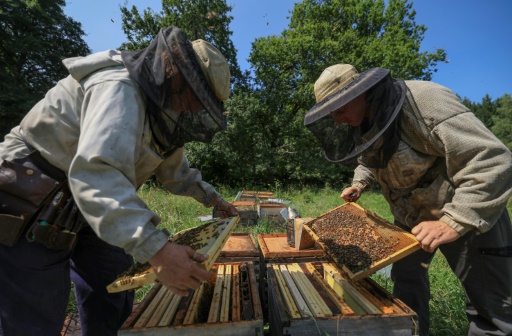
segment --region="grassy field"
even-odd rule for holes
[[[431,335],[445,336],[450,335],[466,335],[468,324],[464,310],[465,304],[465,298],[463,290],[457,278],[454,276],[441,253],[437,253],[430,267],[430,278],[432,290],[432,297],[430,302],[431,312]],[[204,208],[201,204],[185,197],[177,197],[157,188],[146,186],[139,190],[139,194],[155,212],[162,216],[162,226],[172,232],[176,232],[200,224],[199,216],[211,214],[211,209]],[[276,198],[291,201],[290,206],[296,209],[302,217],[316,217],[344,203],[339,197],[341,191],[327,187],[320,189],[300,189],[290,188],[284,189],[278,188],[265,190],[274,192]],[[367,192],[357,203],[392,223],[393,219],[388,206],[382,195],[376,192]],[[264,222],[259,222],[256,226],[239,226],[235,232],[250,232],[255,236],[261,233],[287,232],[284,224],[280,227]],[[371,277],[389,291],[392,291],[392,283],[390,278],[385,275],[378,274]],[[239,190],[232,190],[224,188],[218,188],[224,198],[231,201],[236,195]],[[146,289],[140,289],[137,294],[137,299],[143,298],[146,293]]]
[[[453,274],[442,254],[438,252],[431,263],[429,273],[431,284],[431,336],[467,335],[468,324],[464,310],[465,304],[465,298],[463,290],[458,280]],[[161,216],[162,220],[161,226],[166,228],[172,233],[201,224],[199,217],[211,214],[211,209],[206,208],[191,198],[175,196],[159,188],[150,185],[146,185],[138,191],[140,196],[152,210]],[[337,190],[327,187],[319,189],[278,188],[264,190],[273,192],[276,198],[291,201],[290,206],[296,209],[302,217],[316,217],[344,203],[339,197],[341,190]],[[377,214],[391,223],[393,219],[388,206],[382,195],[377,192],[366,192],[357,204]],[[256,235],[262,233],[271,233],[286,232],[285,225],[279,226],[271,225],[267,222],[259,222],[253,226],[240,226],[236,228],[236,232],[244,232]],[[392,292],[392,283],[390,278],[381,274],[376,274],[371,277],[389,291]],[[232,201],[239,191],[222,187],[218,189],[226,200]],[[142,288],[136,291],[136,301],[142,300],[150,288]],[[508,202],[507,210],[512,214],[512,201]],[[69,310],[75,309],[73,300],[71,300]]]

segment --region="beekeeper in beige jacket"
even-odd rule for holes
[[[322,144],[327,160],[355,167],[352,185],[341,192],[341,197],[347,201],[356,201],[375,181],[379,184],[395,218],[395,224],[413,233],[422,246],[421,250],[393,264],[391,275],[394,282],[394,294],[419,314],[420,335],[428,335],[430,290],[427,267],[438,247],[465,288],[468,300],[466,310],[470,325],[468,335],[512,335],[512,227],[506,206],[512,191],[512,154],[449,89],[435,83],[423,81],[407,81],[391,78],[389,69],[375,68],[359,73],[350,64],[338,64],[326,68],[314,85],[317,104],[305,115],[305,124]]]
[[[104,287],[132,264],[131,255],[140,263],[149,262],[163,284],[179,295],[186,295],[211,276],[196,265],[207,257],[197,254],[191,248],[170,243],[166,233],[156,228],[161,219],[137,196],[137,188],[153,175],[173,194],[192,197],[207,207],[214,207],[228,215],[237,215],[236,208],[224,201],[211,185],[203,181],[199,170],[190,168],[182,146],[189,141],[210,142],[215,133],[226,128],[226,119],[223,103],[228,97],[230,89],[228,64],[217,48],[202,40],[190,42],[177,27],[161,30],[148,48],[138,52],[107,51],[62,61],[71,74],[57,83],[11,132],[0,145],[0,159],[4,176],[17,172],[18,176],[29,176],[34,190],[49,180],[68,185],[77,209],[85,224],[77,225],[62,221],[72,231],[82,226],[73,245],[62,244],[44,222],[34,223],[16,220],[26,218],[15,204],[25,204],[24,193],[7,182],[0,191],[12,194],[2,199],[5,222],[28,224],[18,234],[17,239],[0,243],[0,335],[60,335],[70,290],[70,266],[84,335],[114,335],[131,311],[134,292],[107,294]]]

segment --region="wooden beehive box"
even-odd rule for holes
[[[317,246],[312,246],[311,248],[299,250],[289,245],[286,233],[276,233],[272,234],[258,234],[257,237],[262,258],[267,261],[273,261],[289,259],[318,258],[325,258],[325,252]]]
[[[259,217],[256,203],[253,201],[236,201],[232,203],[237,209],[239,213],[241,219],[240,223],[244,225],[254,225],[256,224]]]
[[[268,316],[269,312],[267,299],[268,295],[267,265],[271,263],[281,263],[304,262],[327,261],[324,250],[316,246],[307,249],[299,250],[289,245],[286,233],[275,233],[273,234],[258,234],[257,239],[260,251],[260,292],[264,309],[264,317],[266,321],[270,318]]]
[[[274,196],[272,192],[262,191],[242,190],[241,194],[240,195],[237,200],[244,201],[253,201],[257,202],[264,201],[268,200],[269,198],[273,198]]]
[[[224,246],[217,259],[217,263],[241,262],[246,261],[251,261],[254,265],[254,269],[257,281],[259,281],[262,270],[260,264],[259,250],[255,241],[251,233],[232,233]]]
[[[249,258],[251,261],[259,257],[259,251],[255,241],[251,233],[231,233],[228,239],[220,253],[217,262],[234,261],[238,261],[245,260],[245,258]]]
[[[258,212],[256,204],[254,200],[250,201],[235,201],[231,204],[237,209],[239,214],[240,220],[239,224],[246,225],[256,225],[258,218]],[[212,212],[212,217],[217,218],[221,217],[219,210],[214,209]]]
[[[189,336],[202,335],[263,335],[263,317],[254,270],[254,266],[251,262],[216,263],[212,266],[213,275],[209,282],[204,283],[187,297],[176,296],[166,288],[157,283],[124,323],[117,335],[149,335],[153,336],[166,335],[185,335]]]
[[[401,335],[417,335],[417,315],[401,301],[393,297],[381,287],[369,278],[355,281],[345,278],[334,264],[327,262],[298,262],[296,263],[267,263],[268,300],[268,315],[270,335],[358,335],[378,336]]]
[[[266,203],[259,202],[257,206],[260,220],[266,220],[272,223],[285,223],[286,219],[281,215],[281,211],[282,211],[288,207],[281,203],[274,203],[270,202]]]
[[[365,278],[386,266],[420,249],[420,245],[413,235],[390,223],[373,213],[354,203],[347,203],[305,223],[304,228],[324,251],[329,258],[353,280]]]

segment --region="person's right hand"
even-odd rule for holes
[[[217,210],[221,218],[224,219],[229,217],[238,216],[239,214],[238,210],[236,208],[233,204],[226,201],[219,196],[214,203],[214,209]]]
[[[351,186],[344,189],[340,196],[342,198],[347,202],[353,202],[357,201],[360,197],[362,193],[362,189],[357,187]]]
[[[204,282],[210,279],[212,273],[204,270],[198,264],[208,259],[208,256],[198,253],[190,247],[174,244],[169,242],[159,251],[149,261],[159,281],[177,295],[184,296],[188,296],[190,289],[196,289]]]

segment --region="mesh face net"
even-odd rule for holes
[[[192,141],[211,142],[216,132],[226,129],[226,119],[223,102],[218,99],[210,88],[197,60],[191,43],[177,27],[171,27],[159,32],[157,36],[147,48],[136,52],[122,51],[122,58],[130,74],[140,86],[149,99],[147,103],[146,111],[155,142],[165,151],[170,151]]]
[[[358,127],[336,124],[331,113],[311,123],[306,125],[319,141],[324,151],[325,158],[329,161],[353,167],[360,163],[371,168],[385,168],[391,156],[397,149],[399,142],[398,116],[402,106],[405,95],[405,83],[401,80],[393,79],[389,76],[386,77],[366,92],[366,99],[371,108],[371,115]]]

